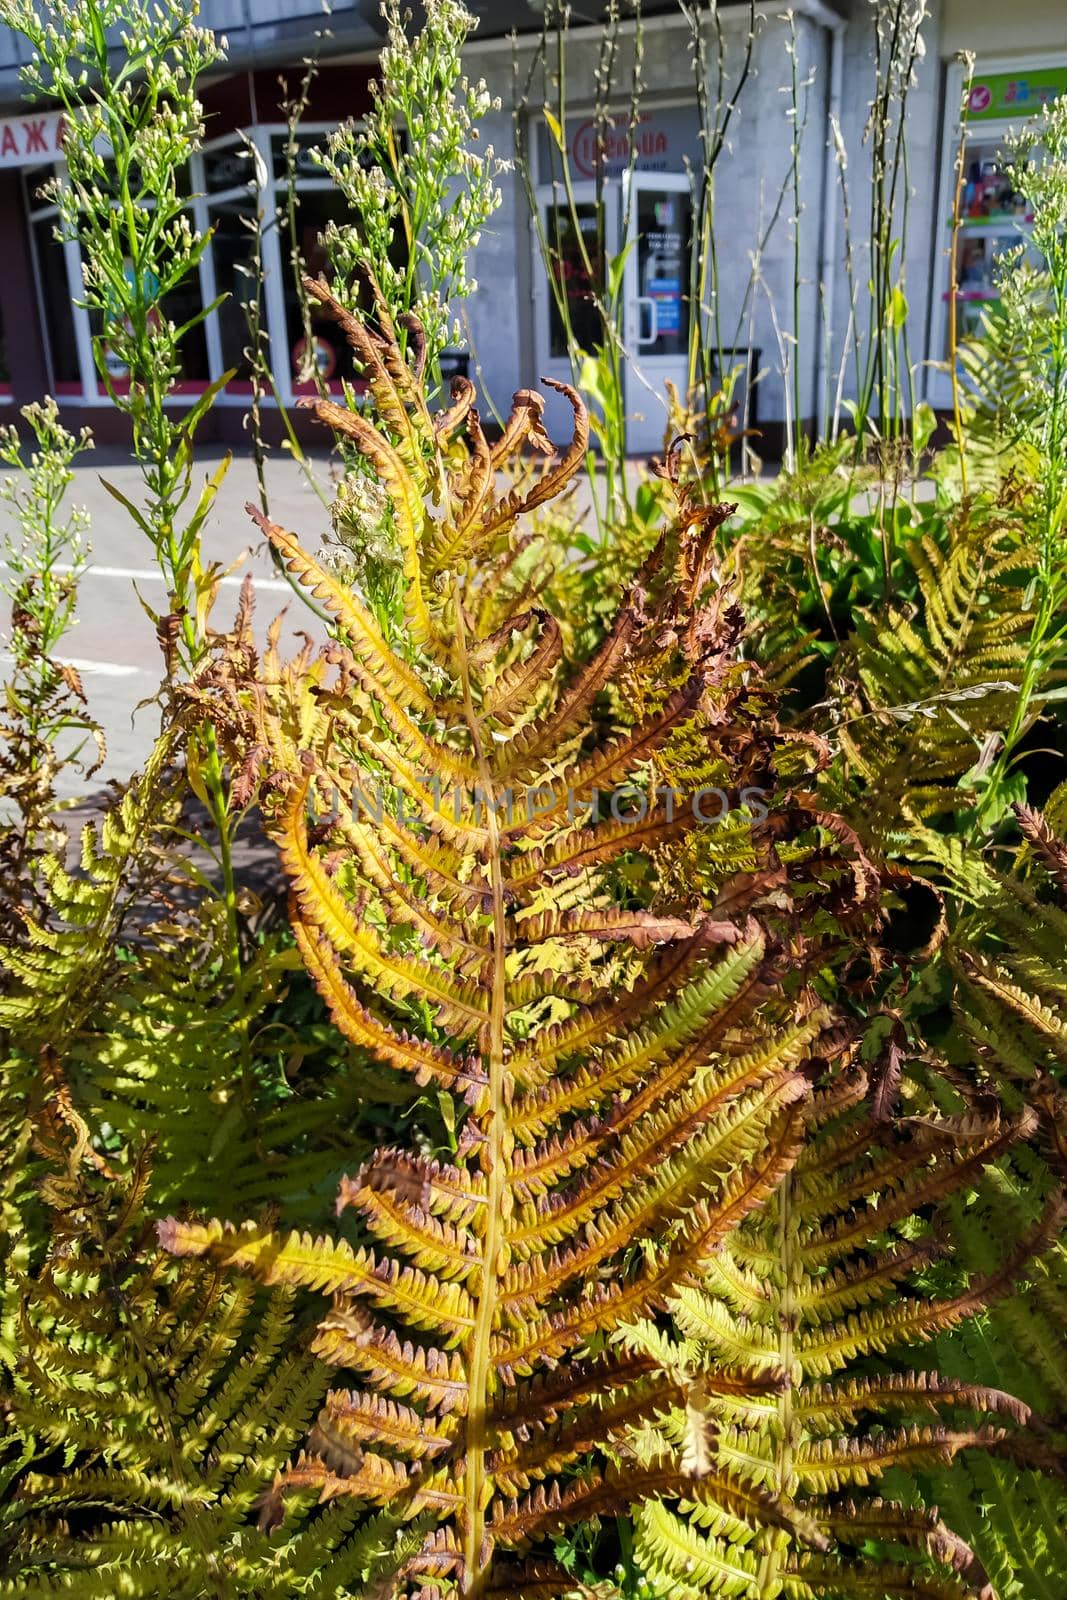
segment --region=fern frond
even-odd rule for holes
[[[358,447],[389,497],[400,544],[411,659],[402,661],[287,533],[265,528],[297,579],[328,604],[338,636],[319,658],[262,678],[225,652],[203,684],[232,761],[244,770],[253,749],[271,750],[262,803],[292,891],[291,915],[302,958],[342,1033],[387,1066],[460,1100],[456,1150],[449,1162],[380,1150],[340,1187],[344,1237],[168,1218],[159,1233],[169,1252],[334,1296],[313,1348],[361,1385],[331,1396],[304,1452],[278,1480],[274,1500],[314,1492],[329,1506],[346,1498],[437,1523],[399,1591],[558,1593],[560,1575],[542,1561],[544,1540],[571,1521],[624,1509],[654,1490],[822,1542],[805,1512],[764,1493],[723,1451],[655,1452],[621,1464],[602,1457],[637,1419],[652,1427],[671,1393],[605,1339],[628,1320],[662,1310],[681,1285],[698,1283],[729,1233],[773,1192],[797,1158],[812,1062],[837,1059],[843,1038],[807,983],[823,955],[790,898],[790,869],[740,812],[717,878],[688,877],[684,835],[706,825],[690,801],[702,785],[776,782],[764,691],[751,691],[737,653],[740,615],[711,583],[707,545],[723,512],[694,517],[680,504],[677,527],[634,582],[589,660],[563,668],[559,634],[535,606],[493,605],[494,575],[509,568],[515,520],[563,489],[584,457],[588,421],[573,390],[574,438],[537,479],[498,497],[494,474],[526,439],[544,448],[539,399],[521,391],[497,449],[489,450],[465,383],[435,427],[386,325],[371,333],[316,283],[310,289],[339,320],[369,381],[378,422],[322,401],[317,415]],[[775,835],[806,840],[791,856],[811,890],[803,915],[870,905],[874,882],[853,834],[829,818],[798,810]],[[672,808],[658,796],[621,816],[616,792],[648,792],[668,774],[687,786]],[[727,1391],[767,1397],[767,1373],[732,1373]],[[606,708],[624,695],[635,712],[618,726]],[[507,1563],[508,1549],[532,1551],[526,1568]]]
[[[181,1263],[145,1246],[147,1161],[119,1180],[70,1127],[58,1103],[59,1079],[38,1134],[52,1225],[48,1250],[39,1262],[29,1250],[15,1250],[4,1286],[3,1340],[0,1344],[7,1429],[27,1446],[11,1477],[0,1522],[0,1595],[107,1597],[129,1592],[192,1600],[209,1593],[237,1600],[302,1593],[342,1597],[364,1593],[360,1582],[394,1552],[396,1572],[411,1552],[397,1542],[395,1518],[354,1537],[351,1516],[309,1513],[293,1518],[285,1539],[270,1541],[255,1522],[275,1476],[322,1402],[327,1370],[308,1353],[292,1292],[283,1289],[267,1295],[242,1281],[226,1281],[199,1263]]]
[[[1018,815],[1023,838],[1007,868],[995,865],[985,854],[950,858],[951,881],[967,908],[947,945],[958,1043],[956,1054],[1009,1103],[1027,1102],[1038,1118],[1037,1137],[987,1174],[971,1196],[954,1199],[948,1212],[955,1252],[974,1274],[988,1274],[1002,1256],[1041,1224],[1067,1169],[1062,1028],[1067,1006],[1062,979],[1067,910],[1062,823],[1055,825],[1055,795],[1047,817],[1021,807]],[[1050,1235],[1017,1284],[982,1316],[959,1325],[934,1341],[938,1365],[957,1380],[998,1386],[1020,1396],[1042,1420],[1041,1449],[1009,1458],[983,1454],[964,1457],[950,1473],[929,1474],[919,1481],[979,1553],[1001,1600],[1053,1600],[1067,1567],[1067,1498],[1062,1479],[1067,1401],[1067,1252],[1061,1228]]]
[[[950,524],[946,551],[928,537],[910,541],[906,550],[914,569],[918,595],[914,608],[893,608],[883,617],[859,615],[854,638],[840,665],[840,771],[828,781],[826,792],[838,806],[851,793],[856,822],[866,838],[884,837],[903,823],[917,825],[974,804],[974,794],[959,782],[979,761],[987,740],[1006,725],[1020,686],[1030,625],[1020,573],[1026,564],[1017,528],[963,513]]]
[[[935,1517],[881,1499],[878,1486],[891,1474],[938,1471],[958,1458],[1005,1449],[1030,1420],[1030,1407],[996,1385],[928,1371],[886,1371],[877,1358],[960,1322],[1010,1285],[1025,1248],[1032,1256],[1037,1240],[1018,1241],[953,1294],[931,1293],[928,1274],[945,1224],[945,1208],[1033,1128],[1033,1120],[925,1118],[909,1124],[875,1123],[855,1094],[835,1116],[812,1104],[810,1139],[767,1208],[744,1219],[700,1284],[670,1295],[674,1339],[643,1326],[627,1339],[691,1383],[713,1379],[702,1393],[703,1411],[723,1457],[779,1501],[789,1501],[819,1525],[831,1548],[817,1557],[794,1537],[776,1537],[750,1522],[743,1540],[733,1525],[707,1525],[694,1507],[685,1517],[661,1507],[643,1509],[637,1520],[637,1562],[664,1594],[745,1596],[760,1600],[782,1592],[834,1600],[842,1593],[971,1595],[986,1592],[986,1578],[973,1551]],[[724,1371],[754,1369],[769,1381],[759,1410],[713,1382]],[[888,1564],[858,1553],[865,1539],[913,1554],[911,1564]],[[657,1425],[670,1438],[681,1436],[684,1415],[677,1410]],[[839,1507],[844,1494],[858,1497],[845,1514]]]

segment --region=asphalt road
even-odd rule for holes
[[[138,507],[146,500],[138,467],[127,456],[99,449],[80,458],[67,503],[85,506],[90,515],[90,560],[80,582],[76,624],[64,641],[58,658],[78,667],[91,710],[107,737],[107,759],[87,783],[69,769],[60,780],[63,799],[90,799],[90,810],[110,780],[124,782],[142,766],[159,728],[158,694],[164,665],[153,625],[138,596],[158,612],[164,607],[166,589],[146,537],[103,485],[107,482]],[[323,626],[280,575],[244,506],[259,497],[252,458],[244,456],[233,459],[202,532],[203,560],[237,568],[223,581],[212,622],[222,632],[231,622],[244,574],[252,572],[257,600],[253,623],[261,644],[272,619],[283,612],[282,649],[288,655],[300,648],[300,632],[324,638]],[[297,533],[309,552],[318,554],[330,522],[325,504],[291,456],[280,451],[267,461],[267,484],[271,518]],[[310,468],[327,502],[333,496],[336,460],[324,452],[310,459]],[[204,454],[197,459],[191,510],[201,485],[217,471],[223,456]],[[579,479],[573,510],[579,517],[591,514],[590,487],[584,476]],[[10,606],[0,595],[0,653],[8,634]],[[7,533],[0,507],[0,562]],[[635,483],[642,468],[631,463]]]
[[[125,781],[143,762],[159,726],[159,708],[155,702],[164,666],[152,623],[140,605],[139,595],[156,610],[162,609],[166,591],[147,539],[102,485],[104,479],[139,506],[145,498],[138,468],[127,459],[99,451],[83,456],[70,491],[70,503],[85,505],[91,516],[91,560],[81,580],[75,626],[66,637],[59,657],[78,667],[92,712],[107,735],[107,759],[87,785],[98,791],[112,779]],[[216,625],[224,629],[231,620],[244,573],[253,573],[257,598],[254,627],[261,642],[271,619],[284,609],[283,647],[296,649],[298,628],[321,636],[319,621],[305,608],[273,565],[263,540],[245,512],[245,502],[258,500],[253,464],[249,458],[234,458],[202,534],[204,561],[240,562],[233,575],[224,579],[214,615]],[[267,464],[271,517],[300,534],[308,549],[317,553],[329,521],[322,503],[293,459],[279,455]],[[217,469],[222,457],[203,455],[195,466],[197,486]],[[61,788],[65,797],[81,796],[87,787],[76,773],[67,772]],[[319,483],[329,493],[329,461],[323,456],[311,462]],[[0,614],[6,636],[9,609],[5,600]]]

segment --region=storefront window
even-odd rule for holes
[[[323,239],[330,223],[343,226],[352,220],[347,202],[315,157],[327,137],[325,129],[300,131],[294,142],[287,131],[270,136],[270,167],[277,218],[285,333],[287,348],[275,370],[284,363],[294,394],[312,394],[324,379],[336,393],[347,382],[360,382],[350,347],[334,321],[310,306],[310,342],[305,312],[297,286],[297,274],[331,276]],[[403,264],[402,241],[398,241],[394,262]],[[289,179],[293,184],[293,212],[290,216]],[[405,137],[398,129],[397,138],[402,149]]]
[[[263,317],[262,270],[257,258],[258,219],[267,202],[258,198],[253,167],[255,153],[249,139],[237,136],[205,150],[202,159],[206,207],[205,223],[213,235],[205,263],[210,270],[204,295],[221,302],[209,320],[217,334],[217,372],[235,372],[227,391],[245,394],[251,377],[248,354],[255,311]]]
[[[176,392],[201,392],[210,379],[204,326],[202,321],[185,331],[178,348],[179,369],[175,381]],[[201,310],[202,302],[199,281],[194,277],[161,299],[156,301],[151,284],[145,284],[143,293],[153,313],[182,328]],[[118,355],[105,348],[103,354],[110,382],[120,389],[128,378],[128,370]],[[90,327],[95,339],[103,329],[102,313],[90,311]],[[100,394],[108,392],[103,379],[98,376],[97,389]]]
[[[1000,268],[1003,257],[1014,252],[1028,232],[1032,217],[1026,196],[1016,191],[1005,172],[998,142],[973,138],[968,142],[965,182],[961,195],[961,211],[956,239],[957,329],[958,338],[980,333],[985,306],[998,302]],[[949,357],[951,340],[946,329],[945,356]]]
[[[310,363],[317,363],[319,377],[337,391],[356,376],[350,349],[333,320],[310,307],[310,348],[296,275],[328,273],[323,237],[329,223],[345,223],[348,213],[344,198],[310,155],[323,142],[325,130],[306,130],[299,135],[292,157],[293,193],[288,192],[290,134],[283,132],[255,136],[262,162],[248,139],[236,138],[207,149],[202,157],[207,220],[213,231],[210,259],[212,298],[226,296],[211,320],[222,370],[236,369],[233,392],[246,393],[248,384],[249,313],[259,299],[260,326],[270,334],[272,367],[283,399],[317,390]],[[262,233],[261,256],[257,260],[256,225],[258,215],[269,219]],[[250,165],[259,161],[258,185]]]
[[[56,175],[56,166],[47,164],[28,167],[23,170],[24,191],[30,219],[31,244],[50,388],[57,397],[82,394],[82,386],[66,248],[56,236],[58,212],[43,189]]]
[[[954,320],[956,341],[982,336],[989,315],[996,316],[1005,259],[1028,246],[1032,233],[1032,213],[1025,193],[1017,187],[1006,167],[1005,154],[1008,138],[1049,101],[1067,90],[1067,63],[1051,61],[1029,72],[1014,66],[977,68],[970,83],[966,123],[962,130],[957,120],[947,119],[943,139],[939,257],[932,312],[932,361],[927,379],[927,397],[935,407],[946,408],[953,402],[951,366]],[[962,66],[954,66],[949,73],[947,104],[959,105],[963,85]],[[964,145],[958,213],[956,217],[957,166],[961,137]]]
[[[47,355],[52,388],[60,394],[81,393],[81,379],[67,266],[65,248],[55,235],[56,222],[54,215],[33,222],[33,238]]]
[[[346,200],[310,155],[325,137],[325,130],[302,131],[291,165],[295,178],[291,209],[286,181],[288,132],[257,130],[219,140],[195,157],[182,186],[193,227],[212,236],[198,271],[154,308],[177,327],[184,329],[173,396],[196,394],[230,370],[236,375],[228,387],[234,402],[246,396],[251,375],[247,356],[254,310],[270,343],[270,359],[283,403],[316,387],[310,376],[310,363],[335,391],[346,381],[358,381],[350,349],[334,322],[311,307],[310,348],[295,271],[313,275],[328,272],[323,240],[328,224],[348,221]],[[26,169],[26,190],[41,310],[54,393],[85,399],[107,392],[92,359],[92,340],[102,334],[104,317],[80,305],[81,260],[77,247],[55,239],[56,207],[38,196],[42,185],[63,168]],[[109,383],[122,388],[129,376],[118,354],[104,351]],[[153,304],[152,286],[141,286],[148,304]],[[205,304],[216,308],[197,321]]]
[[[285,267],[283,271],[286,350],[285,362],[295,394],[314,393],[317,385],[313,370],[335,390],[356,377],[351,350],[334,321],[320,314],[313,303],[306,317],[297,285],[297,274],[330,277],[323,239],[329,223],[343,224],[348,218],[347,203],[314,157],[326,137],[322,132],[301,132],[293,142],[287,132],[271,137],[271,161],[279,219],[279,242]],[[288,186],[290,175],[293,183],[293,214],[290,218]],[[307,329],[310,320],[310,349]]]
[[[563,204],[547,206],[545,214],[546,236],[559,295],[564,301],[571,332],[581,350],[590,351],[604,338],[595,298],[604,290],[603,230],[602,207],[595,202],[583,202],[573,208]],[[549,295],[549,321],[550,353],[553,358],[565,358],[568,353],[568,332],[556,292]]]
[[[249,190],[252,180],[251,163],[252,157],[246,143],[234,137],[222,144],[213,146],[205,150],[202,157],[205,189],[209,196],[221,195],[233,190]]]
[[[253,199],[245,195],[233,197],[211,206],[210,213],[216,296],[226,295],[217,312],[222,369],[236,371],[238,383],[244,384],[250,375],[247,353],[250,340],[250,326],[261,292],[261,277],[256,257],[257,206]]]
[[[57,209],[42,188],[54,175],[62,179],[63,167],[27,167],[23,175],[31,232],[39,301],[52,391],[58,396],[104,395],[108,391],[90,356],[89,337],[98,337],[103,330],[104,316],[81,305],[82,265],[79,246],[65,243],[56,238]],[[187,330],[179,346],[180,367],[175,392],[201,392],[209,380],[209,360],[203,322]],[[195,277],[162,299],[154,310],[180,328],[195,320],[203,305],[199,279]],[[104,351],[110,382],[121,387],[129,375],[124,364]],[[180,192],[189,195],[191,180],[187,172],[182,175]],[[150,305],[153,300],[152,285],[141,286]]]
[[[293,141],[294,147],[290,158],[289,147],[291,136],[287,133],[272,136],[271,143],[272,171],[276,182],[283,187],[286,183],[291,159],[296,180],[330,182],[321,166],[315,158],[314,152],[324,144],[326,136],[323,132],[299,132]]]
[[[319,375],[333,386],[355,377],[352,353],[342,332],[331,318],[320,314],[313,303],[310,309],[312,353],[308,356],[305,320],[295,279],[295,270],[285,275],[285,313],[289,368],[295,392],[304,393],[314,390],[314,382],[310,375],[311,360],[317,365]],[[328,275],[323,237],[329,222],[343,223],[349,212],[344,198],[335,188],[303,190],[298,186],[296,198],[296,223],[297,245],[302,272],[311,276]]]
[[[191,276],[160,300],[157,296],[153,282],[144,282],[141,287],[142,297],[152,313],[170,322],[177,328],[186,328],[178,347],[178,370],[175,376],[175,393],[199,393],[209,383],[209,366],[203,321],[195,322],[204,305],[197,275]],[[118,355],[105,348],[102,353],[110,383],[121,389],[128,378],[128,370]],[[192,180],[188,167],[183,167],[177,177],[178,194],[187,198],[191,196]],[[89,311],[90,330],[95,340],[103,332],[104,318],[101,312]],[[107,392],[107,386],[102,378],[96,373],[96,392],[102,395]],[[126,277],[132,288],[134,268],[127,262]],[[137,174],[134,168],[130,182],[136,186]],[[141,202],[150,208],[154,201]],[[190,218],[194,228],[196,218]]]
[[[115,204],[120,200],[120,190],[114,161],[107,157],[102,163],[101,186]],[[144,182],[140,166],[131,160],[127,175],[127,184],[132,193],[136,195],[141,206],[154,206],[155,200],[144,197]],[[173,182],[178,197],[184,200],[190,199],[193,187],[192,176],[188,164],[184,164],[174,171]]]

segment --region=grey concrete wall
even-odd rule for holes
[[[932,295],[941,292],[938,252],[944,243],[938,189],[940,174],[944,68],[940,45],[940,0],[929,0],[931,15],[924,28],[925,52],[908,97],[906,118],[908,166],[897,209],[896,235],[904,237],[903,278],[909,309],[907,336],[919,398],[923,394]],[[872,25],[866,7],[858,9],[844,31],[841,128],[847,155],[846,178],[851,202],[854,276],[860,290],[858,340],[861,361],[869,346],[865,292],[871,265],[868,237],[872,154],[863,137],[875,84]],[[831,252],[825,268],[828,282],[832,273],[833,334],[830,364],[832,386],[836,391],[848,321],[849,295],[845,266],[845,221],[841,186],[836,166],[830,183]],[[856,398],[856,357],[850,353],[845,360],[843,394],[846,401]]]
[[[822,22],[796,17],[797,76],[802,85],[799,221],[791,188],[789,25],[768,10],[760,21],[754,64],[715,174],[718,322],[723,345],[753,344],[762,350],[761,420],[780,420],[793,411],[793,368],[798,373],[801,419],[810,419],[835,398],[850,323],[843,206],[837,167],[826,159],[830,140],[831,32]],[[503,179],[504,203],[477,252],[478,293],[467,312],[484,380],[499,406],[514,387],[536,378],[531,275],[542,270],[531,249],[528,209],[516,175]],[[931,280],[940,244],[938,192],[944,69],[940,48],[940,0],[931,0],[931,17],[925,28],[926,51],[908,101],[908,178],[904,281],[910,309],[908,336],[918,395],[922,396],[932,295],[941,291],[938,277]],[[872,153],[863,138],[874,87],[873,26],[869,5],[859,4],[844,27],[840,111],[852,208],[853,272],[859,292],[857,327],[861,359],[867,348],[868,221]],[[643,89],[647,99],[693,95],[686,32],[659,18],[647,31]],[[472,72],[485,76],[504,104],[487,133],[500,153],[513,156],[513,73],[511,53],[474,44],[469,52]],[[592,103],[597,40],[575,31],[568,54],[568,105]],[[745,39],[740,16],[723,13],[728,82],[736,71]],[[614,72],[618,103],[625,106],[631,75],[631,46],[624,41]],[[844,359],[843,399],[856,396],[856,358],[851,353]],[[793,280],[799,226],[799,318],[794,328]],[[546,99],[546,89],[539,82],[529,98],[536,107]],[[901,190],[898,233],[904,231],[905,190]],[[556,107],[558,93],[549,83],[547,98]],[[528,49],[519,54],[523,70],[531,55]]]
[[[709,322],[716,316],[722,344],[759,346],[764,369],[759,402],[761,417],[779,420],[786,415],[786,386],[793,390],[793,363],[798,364],[801,417],[813,416],[818,358],[818,292],[829,48],[826,30],[803,16],[796,19],[797,73],[801,88],[799,241],[790,175],[792,131],[788,23],[768,14],[760,20],[752,70],[715,172],[718,299],[704,303]],[[514,388],[537,377],[531,287],[534,274],[543,270],[534,253],[526,198],[517,173],[502,179],[504,202],[476,252],[475,274],[480,288],[466,310],[483,382],[499,407]],[[643,93],[649,103],[696,97],[686,29],[660,18],[647,31],[642,69]],[[468,53],[472,75],[483,76],[504,104],[485,131],[499,153],[514,158],[514,74],[511,53],[474,44]],[[598,40],[575,30],[567,55],[568,109],[577,110],[593,102]],[[746,32],[738,14],[723,14],[727,83],[734,82],[742,60]],[[625,108],[632,78],[632,41],[623,39],[614,71],[615,101]],[[536,73],[528,103],[558,107],[558,90]],[[794,248],[799,243],[799,339],[794,342]],[[531,55],[529,47],[520,53],[520,76],[524,78]]]
[[[779,16],[762,18],[752,77],[744,91],[728,142],[715,172],[715,242],[720,288],[718,317],[723,345],[753,345],[761,351],[760,420],[781,420],[794,414],[799,394],[800,419],[809,419],[813,412],[817,357],[818,291],[827,51],[824,30],[804,17],[795,19],[795,44],[788,24]],[[792,47],[796,52],[796,73],[799,90],[798,144],[799,210],[793,184]],[[797,315],[794,306],[794,278],[799,284]]]

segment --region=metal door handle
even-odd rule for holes
[[[657,302],[650,296],[639,296],[636,303],[638,308],[638,323],[637,342],[638,346],[648,345],[657,341],[659,335]],[[650,331],[647,336],[641,336],[641,307],[647,307],[649,312],[649,321]]]

